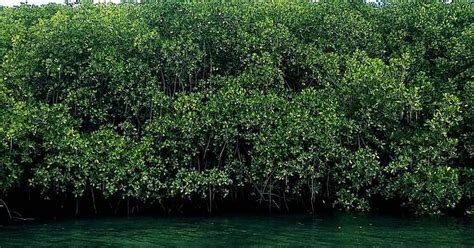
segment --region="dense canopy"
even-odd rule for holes
[[[137,204],[160,203],[163,209],[176,209],[183,205],[212,210],[225,203],[252,202],[271,211],[291,211],[294,207],[314,211],[325,208],[365,211],[387,205],[420,214],[444,213],[472,208],[474,189],[474,83],[473,79],[474,15],[473,5],[468,3],[443,4],[429,1],[417,1],[400,4],[393,3],[378,7],[357,2],[325,2],[289,1],[176,1],[151,4],[82,4],[78,6],[48,5],[41,7],[0,8],[0,190],[2,195],[23,194],[31,189],[45,197],[65,201],[70,198],[91,201],[115,202],[126,198]]]

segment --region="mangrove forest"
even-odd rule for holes
[[[264,1],[174,1],[114,4],[81,3],[73,5],[51,4],[40,6],[26,5],[0,8],[0,196],[9,207],[24,213],[111,214],[125,215],[148,211],[169,214],[196,212],[259,211],[263,213],[317,213],[322,210],[400,212],[419,215],[434,214],[462,215],[474,212],[474,5],[468,1],[456,1],[450,4],[427,0],[388,2],[380,6],[360,1],[310,1],[286,0]]]

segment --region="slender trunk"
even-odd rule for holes
[[[288,214],[289,212],[289,208],[287,202],[286,195],[286,191],[288,188],[288,179],[285,175],[285,189],[283,191],[283,199],[287,212]]]
[[[283,199],[287,213],[289,213],[289,209],[288,204],[286,198],[286,194],[284,190],[283,193]]]
[[[154,99],[150,98],[150,106],[149,104],[150,112],[149,119],[152,119],[153,117],[153,106],[154,108],[153,100]]]
[[[118,213],[120,204],[121,204],[122,200],[122,198],[120,198],[119,201],[118,201],[115,209],[114,212],[115,215]]]
[[[130,208],[128,207],[130,206],[129,202],[130,204],[129,200],[129,196],[127,196],[127,216],[131,215],[130,214]]]
[[[159,203],[164,213],[165,214],[169,213],[168,212],[165,206],[164,205],[162,200],[160,198]]]
[[[326,181],[326,187],[327,199],[329,199],[329,183],[330,169],[328,169],[328,171]]]
[[[202,159],[204,163],[207,152],[208,151],[211,139],[211,136],[209,136],[207,144],[202,158]]]
[[[225,142],[223,147],[220,153],[218,161],[218,168],[221,164],[221,162],[224,151],[227,145],[227,142]]]
[[[192,91],[192,74],[190,73],[188,73],[189,88],[189,90],[190,94]]]
[[[269,195],[269,206],[268,204],[269,210],[270,215],[271,213],[272,197],[272,183],[271,178],[269,183],[270,183],[269,187],[270,185],[270,191],[269,189],[270,194]]]
[[[6,202],[1,199],[0,200],[0,205],[3,205],[6,210],[9,220],[13,219],[12,218],[10,211],[6,203]]]
[[[314,214],[314,179],[315,178],[311,177],[311,213]]]
[[[76,197],[75,212],[76,217],[77,216],[79,212],[79,199],[80,198]]]
[[[95,196],[93,188],[91,186],[91,193],[93,205],[95,215],[96,213],[97,215],[97,210],[96,205]]]
[[[209,214],[212,214],[212,190],[210,185],[209,188]]]
[[[203,44],[203,48],[204,54],[203,59],[203,63],[202,78],[205,79],[206,66],[207,66],[206,62],[207,52],[206,46],[206,42],[204,40]]]
[[[177,87],[178,76],[179,75],[175,74],[176,79],[175,77],[174,81],[173,94],[171,95],[174,95],[176,93]]]
[[[163,70],[164,69],[160,68],[160,73],[162,82],[163,90],[164,94],[167,95],[167,90],[166,83],[164,75]]]
[[[213,64],[212,66],[213,63],[212,58],[212,54],[210,51],[210,67],[209,72],[210,70],[209,74],[209,78],[212,78]]]

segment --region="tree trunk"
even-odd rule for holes
[[[94,214],[97,214],[97,211],[95,197],[94,190],[91,186],[91,195],[93,204]]]
[[[79,199],[77,196],[75,202],[76,202],[75,205],[75,215],[78,216],[79,210]]]

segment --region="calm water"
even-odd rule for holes
[[[420,247],[445,246],[452,247],[474,247],[474,218],[433,217],[427,218],[399,218],[383,216],[379,216],[344,214],[331,214],[333,215],[305,216],[231,216],[206,218],[202,217],[184,217],[180,218],[146,217],[83,219],[76,220],[72,219],[51,221],[24,225],[14,225],[0,227],[0,247],[51,246],[120,246],[124,247],[163,246],[206,247],[227,246],[259,246],[351,246],[355,245],[401,247],[399,246]]]

